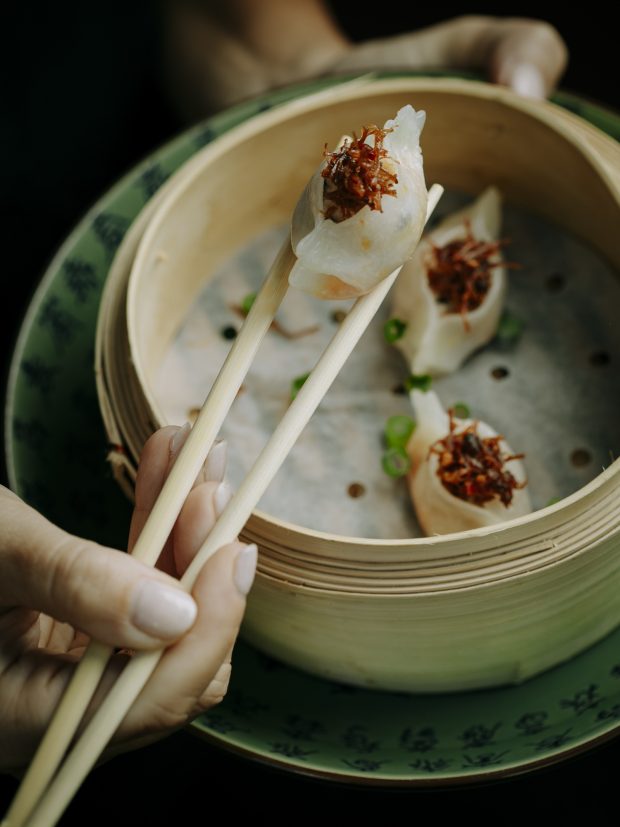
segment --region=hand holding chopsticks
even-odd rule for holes
[[[209,453],[229,408],[286,292],[288,273],[295,259],[286,239],[243,326],[243,334],[237,338],[181,453],[174,465],[132,551],[132,555],[148,565],[154,566],[197,476]],[[16,827],[23,824],[58,766],[82,719],[113,652],[113,647],[94,640],[88,647],[62,700],[3,822]]]
[[[296,257],[287,238],[274,264],[137,541],[134,556],[154,565],[245,375],[285,293],[289,280],[320,295],[360,295],[236,494],[222,514],[182,578],[181,585],[191,592],[206,561],[222,546],[234,540],[382,302],[419,237],[424,223],[443,191],[435,185],[426,198],[417,139],[425,117],[406,106],[383,129],[371,128],[375,143],[366,143],[365,134],[331,155],[322,173],[313,176],[294,215],[292,239]],[[161,660],[164,651],[141,652],[134,656],[114,685],[43,796],[42,791],[51,778],[81,720],[112,650],[94,642],[84,657],[9,814],[7,824],[18,827],[28,818],[29,827],[48,827],[55,823]],[[315,251],[322,248],[327,255],[330,276],[321,275],[324,269]],[[366,195],[359,201],[360,185]],[[371,210],[359,214],[366,204]],[[323,181],[330,176],[329,188]]]
[[[24,766],[33,750],[33,740],[51,717],[85,644],[84,629],[133,648],[176,645],[168,649],[159,676],[125,720],[112,751],[124,751],[142,742],[145,732],[163,732],[212,705],[225,689],[232,643],[239,627],[256,559],[256,548],[233,543],[220,551],[205,569],[191,599],[177,582],[233,493],[223,480],[227,445],[216,444],[188,497],[158,563],[161,571],[146,566],[125,555],[68,535],[45,520],[15,496],[0,489],[0,509],[3,518],[0,535],[0,649],[3,658],[0,676],[0,769]],[[144,447],[136,481],[136,501],[128,550],[160,493],[166,475],[190,430],[168,426],[155,433]],[[122,652],[114,655],[104,675],[101,692],[113,683],[128,659]],[[45,610],[38,616],[15,602]],[[20,542],[10,544],[11,530]],[[192,626],[192,634],[179,639]],[[59,616],[70,623],[52,619]]]
[[[181,580],[182,585],[191,592],[202,567],[218,548],[232,541],[241,530],[261,496],[372,318],[398,275],[396,270],[371,292],[358,300],[342,324],[306,382],[293,402],[237,493],[228,505]],[[164,651],[138,653],[127,666],[71,752],[52,783],[27,822],[30,827],[48,827],[56,822],[78,787],[93,765],[160,661]],[[170,475],[150,518],[153,523],[157,518],[157,509],[164,510],[166,485],[170,491],[170,480],[183,461],[183,457],[191,452],[191,438],[208,409],[225,370],[225,366]],[[262,291],[271,292],[267,283],[257,298],[237,343],[238,350],[245,357],[257,348],[245,347],[246,327],[253,313],[263,315],[266,300]],[[436,185],[430,190],[428,214],[432,212],[442,192]],[[183,479],[185,489],[191,488],[195,475],[195,466],[191,466],[191,480]],[[240,386],[245,372],[236,375],[235,387]],[[263,319],[262,331],[268,329],[271,317]],[[161,524],[167,525],[165,515],[159,518]],[[225,400],[229,405],[232,401],[230,391]],[[227,365],[231,363],[233,356],[232,350]],[[10,819],[9,825],[18,824]]]

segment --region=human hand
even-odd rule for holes
[[[371,40],[355,45],[330,68],[330,72],[361,71],[375,69],[472,69],[483,70],[491,81],[507,86],[525,97],[544,98],[552,92],[565,69],[568,59],[568,50],[559,32],[547,22],[523,18],[496,18],[485,16],[467,15],[421,30],[380,40]]]
[[[539,20],[469,15],[455,18],[430,27],[382,39],[352,43],[340,29],[323,0],[296,0],[295,4],[280,0],[264,0],[259,4],[249,0],[202,0],[195,3],[168,0],[165,26],[167,83],[176,107],[187,120],[202,117],[273,88],[323,75],[354,73],[379,70],[472,69],[484,71],[491,81],[508,86],[526,97],[543,98],[552,92],[567,64],[568,50],[554,26]]]
[[[4,487],[0,492],[0,770],[20,772],[30,760],[90,637],[126,650],[170,647],[115,735],[107,755],[138,746],[170,732],[223,698],[229,681],[231,655],[256,567],[256,547],[235,542],[221,549],[204,566],[190,598],[175,580],[187,567],[230,498],[230,488],[222,481],[225,464],[225,445],[221,443],[213,449],[184,506],[155,570],[122,553],[70,535],[53,525]],[[129,542],[131,550],[189,430],[167,427],[154,434],[143,449],[136,484],[136,505],[132,519]],[[119,652],[113,656],[87,715],[91,714],[131,655]]]

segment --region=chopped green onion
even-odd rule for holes
[[[246,316],[250,311],[256,298],[257,293],[248,293],[243,299],[241,305],[241,309]]]
[[[452,407],[452,411],[454,416],[461,419],[466,419],[470,417],[470,409],[465,403],[461,402],[456,402]]]
[[[382,461],[382,466],[385,473],[392,477],[400,477],[406,475],[411,465],[411,460],[403,447],[398,448],[390,448],[383,454]]]
[[[415,422],[411,417],[403,415],[396,415],[388,418],[384,431],[386,443],[389,448],[405,448],[416,426]]]
[[[384,337],[388,343],[394,343],[403,336],[407,328],[407,323],[397,318],[392,318],[387,321],[384,326]]]
[[[559,497],[553,497],[546,503],[545,507],[548,507],[553,505],[559,502],[561,498]]]
[[[307,373],[296,378],[292,381],[290,391],[290,395],[291,401],[295,399],[298,393],[308,378],[311,373]]]
[[[513,314],[509,310],[505,310],[500,319],[496,335],[496,338],[499,343],[506,346],[513,345],[519,340],[523,332],[525,325],[524,321]]]
[[[419,390],[426,393],[430,388],[432,384],[432,377],[429,375],[418,375],[412,374],[406,379],[404,384],[407,391],[415,390]]]

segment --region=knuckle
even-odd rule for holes
[[[51,605],[59,612],[66,616],[71,616],[74,612],[75,608],[80,605],[82,588],[85,574],[83,561],[84,555],[79,545],[75,543],[71,537],[67,536],[59,541],[58,545],[51,551],[51,564],[47,570],[47,578],[46,591],[49,596]],[[59,615],[57,619],[66,619]]]
[[[561,40],[558,30],[550,23],[546,21],[536,21],[536,27],[538,31],[540,36],[547,38],[551,40]]]
[[[232,672],[232,667],[230,663],[226,663],[221,666],[216,675],[200,698],[198,704],[198,713],[204,712],[223,701],[229,688],[230,679]]]
[[[52,564],[49,570],[47,590],[50,602],[58,619],[75,622],[79,618],[90,616],[95,608],[101,621],[104,621],[111,633],[116,634],[125,628],[129,602],[128,588],[124,587],[120,578],[114,576],[113,551],[109,550],[104,554],[96,544],[80,540],[68,535],[62,539],[52,555]]]
[[[183,698],[177,696],[173,698],[167,697],[161,697],[152,700],[149,707],[147,719],[142,729],[145,734],[164,733],[174,731],[185,725],[190,717],[190,711],[194,706],[196,700]]]
[[[532,36],[536,37],[543,48],[555,50],[558,54],[567,55],[568,51],[567,47],[562,37],[557,29],[552,24],[545,21],[532,21]]]

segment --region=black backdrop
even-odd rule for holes
[[[0,366],[3,383],[18,326],[36,282],[59,244],[88,206],[132,164],[183,127],[162,95],[157,2],[112,0],[98,5],[67,0],[61,3],[7,3],[3,13],[1,61],[4,65],[2,137],[2,322],[0,326]],[[620,745],[614,742],[556,768],[489,786],[459,790],[390,792],[326,785],[270,770],[211,748],[188,733],[180,733],[165,742],[116,760],[92,774],[62,824],[183,825],[198,807],[199,822],[217,818],[212,807],[221,804],[230,816],[249,816],[284,824],[310,816],[327,821],[378,818],[380,822],[452,817],[484,823],[501,819],[544,817],[592,820],[597,824],[616,823],[614,800]],[[590,5],[551,11],[533,3],[512,4],[500,14],[538,17],[554,23],[568,43],[572,61],[561,86],[614,107],[618,107],[617,30],[606,15]],[[356,39],[406,31],[463,13],[463,8],[443,4],[438,14],[410,3],[411,10],[372,9],[365,13],[352,1],[332,4],[343,27]],[[0,778],[0,814],[5,808],[15,784],[11,779]],[[496,6],[479,2],[470,12],[498,14]]]

